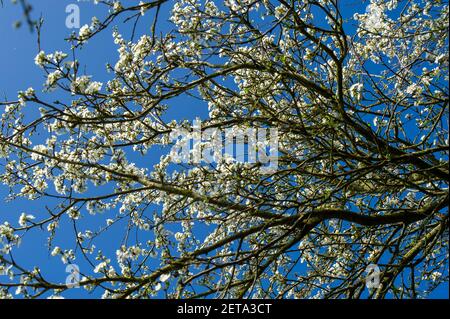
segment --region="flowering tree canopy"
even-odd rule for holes
[[[0,277],[0,297],[63,295],[72,285],[50,280],[42,264],[30,268],[14,258],[15,248],[33,232],[44,232],[49,240],[41,248],[68,265],[84,263],[76,285],[88,291],[100,290],[104,298],[145,298],[157,296],[171,298],[423,298],[448,279],[448,177],[449,62],[448,41],[449,10],[445,1],[370,0],[364,13],[350,12],[342,0],[225,0],[154,0],[131,4],[109,1],[98,1],[105,9],[104,17],[95,18],[69,37],[71,52],[48,52],[40,46],[34,62],[46,75],[43,92],[30,88],[20,92],[16,101],[2,102],[0,153],[2,158],[1,177],[11,200],[22,198],[49,203],[43,210],[24,212],[19,219],[0,223],[0,270],[9,276]],[[208,162],[191,160],[211,145],[219,132],[259,128],[277,129],[277,169],[264,173],[261,163],[241,162],[226,157]],[[110,79],[103,83],[87,72],[75,53],[111,32],[120,57],[114,64],[106,66]],[[194,99],[210,111],[208,118],[202,121],[201,135],[190,128],[190,119],[174,119],[169,117],[171,110],[183,107],[182,99]],[[170,151],[180,130],[199,141],[184,161],[175,161],[176,152]],[[371,289],[366,288],[367,266],[379,267],[379,285]],[[73,233],[73,239],[60,246],[55,244],[61,233]],[[159,20],[163,10],[170,10],[170,22]],[[145,25],[146,34],[135,32],[136,23]],[[154,166],[151,161],[159,151],[164,153]],[[158,26],[166,23],[163,33]]]

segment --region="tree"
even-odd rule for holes
[[[69,288],[64,283],[50,282],[40,268],[25,269],[14,258],[14,249],[34,228],[49,232],[48,248],[53,255],[70,264],[86,259],[93,269],[81,269],[82,277],[78,284],[88,290],[101,289],[104,297],[136,299],[163,295],[170,298],[237,297],[295,298],[422,298],[448,279],[448,113],[448,4],[444,1],[418,1],[372,0],[364,13],[358,15],[339,1],[239,0],[216,1],[182,0],[174,2],[158,0],[127,6],[117,1],[99,1],[106,9],[106,17],[86,25],[70,38],[73,54],[39,52],[34,62],[47,74],[45,95],[30,89],[19,93],[18,101],[4,103],[0,149],[5,162],[2,179],[9,188],[11,197],[58,201],[56,205],[34,216],[24,212],[19,222],[0,224],[0,265],[13,280],[0,283],[2,297],[11,296],[13,287],[26,297],[62,294]],[[176,154],[168,151],[153,168],[145,164],[159,145],[166,151],[176,143],[173,138],[182,127],[190,138],[197,138],[186,120],[165,120],[168,110],[181,107],[180,98],[195,98],[209,108],[209,117],[202,122],[202,131],[253,128],[276,128],[278,169],[263,173],[261,163],[243,163],[226,158],[208,163],[191,160],[212,143],[211,135],[200,142],[187,162],[175,163]],[[84,73],[74,53],[109,29],[119,17],[129,21],[131,39],[127,39],[114,27],[113,34],[120,56],[115,66],[108,66],[112,78],[106,83],[95,82],[95,77]],[[117,245],[115,254],[109,255],[95,247],[117,222],[124,225],[122,245],[112,241],[107,245]],[[76,230],[73,247],[56,247],[51,243],[58,233]],[[158,32],[158,15],[171,7],[171,32]],[[380,285],[366,289],[367,266],[378,266]],[[135,24],[146,23],[147,34],[136,35]],[[96,220],[91,229],[80,227],[81,220]],[[52,90],[66,98],[51,102]],[[46,140],[35,138],[39,132]]]

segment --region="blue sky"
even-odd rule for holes
[[[20,7],[11,5],[9,0],[4,0],[4,8],[0,9],[0,43],[3,43],[0,53],[0,99],[5,100],[15,99],[18,90],[24,90],[31,86],[39,92],[45,79],[43,72],[34,63],[34,58],[38,51],[36,39],[36,32],[31,33],[26,26],[16,30],[12,27],[14,22],[22,17]],[[66,15],[65,10],[68,4],[75,3],[80,7],[81,19],[81,25],[91,22],[91,16],[104,17],[104,7],[97,6],[88,1],[64,0],[41,0],[32,2],[34,8],[33,13],[34,17],[38,17],[42,12],[45,22],[42,30],[41,45],[44,51],[49,53],[59,50],[66,52],[70,52],[70,45],[64,40],[72,31],[65,26]],[[16,257],[24,266],[42,265],[48,278],[57,281],[64,282],[67,275],[64,265],[56,258],[52,258],[42,247],[46,242],[46,232],[34,231],[27,235],[21,246],[16,252]],[[102,35],[92,40],[77,53],[77,58],[81,61],[81,65],[86,65],[86,74],[93,74],[96,81],[106,82],[109,78],[105,68],[107,62],[114,64],[118,56],[110,31],[105,31]],[[16,224],[21,212],[33,213],[37,217],[45,205],[51,206],[56,204],[49,200],[34,202],[23,200],[8,202],[4,200],[8,190],[0,184],[0,223],[6,220]],[[197,101],[183,97],[176,100],[180,107],[170,109],[168,117],[192,119],[197,116],[204,117],[208,114],[206,106]],[[111,256],[117,247],[114,236],[122,234],[124,225],[119,224],[113,228],[104,246],[105,252],[110,248]],[[350,1],[342,6],[346,14],[351,15],[355,12],[364,12],[365,5],[361,5],[358,1]],[[159,29],[163,31],[169,29],[168,14],[168,4],[161,11]],[[57,236],[55,244],[68,244],[73,238],[73,233],[67,232]],[[70,298],[87,297],[83,289],[72,289],[63,295]],[[448,285],[444,285],[433,293],[432,297],[439,298],[448,298]],[[161,153],[155,152],[151,160],[153,164],[157,162]],[[84,223],[96,223],[95,219],[85,219]],[[89,267],[80,260],[79,264],[81,269]],[[70,225],[60,224],[61,229],[70,229]],[[90,297],[98,297],[98,292],[94,292]],[[136,3],[139,1],[129,1],[126,3]],[[122,20],[117,20],[119,28]],[[141,24],[140,32],[144,31]],[[150,19],[149,13],[146,18]]]

